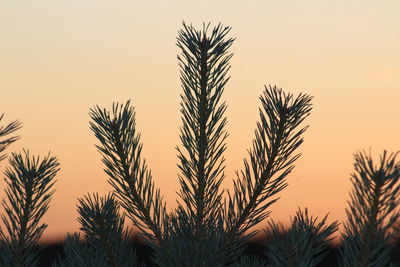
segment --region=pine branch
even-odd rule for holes
[[[263,267],[267,266],[267,264],[264,260],[253,255],[252,256],[246,255],[242,255],[239,259],[235,260],[234,264],[231,266],[236,267]]]
[[[68,236],[64,248],[66,259],[62,260],[59,256],[59,264],[62,266],[108,266],[112,267],[133,266],[140,266],[135,250],[132,249],[129,243],[129,239],[130,231],[123,229],[124,225],[124,218],[125,214],[119,216],[119,207],[113,196],[109,194],[105,197],[99,197],[97,193],[92,196],[88,195],[79,200],[78,211],[80,215],[78,219],[81,225],[81,229],[85,234],[85,238],[87,242],[86,246],[79,242],[79,235]]]
[[[335,222],[327,226],[325,223],[328,215],[325,216],[321,222],[316,223],[318,218],[309,217],[307,207],[304,212],[299,209],[296,213],[295,218],[291,220],[291,228],[286,231],[281,224],[277,224],[273,222],[269,222],[270,228],[265,232],[269,238],[268,252],[266,254],[270,260],[271,266],[280,266],[284,267],[288,266],[299,267],[308,267],[317,266],[324,258],[328,244],[333,238],[329,238],[332,234],[336,232],[338,228],[338,222]]]
[[[130,106],[130,100],[125,105],[113,104],[113,111],[112,118],[105,109],[101,110],[98,106],[91,110],[90,115],[94,122],[90,122],[91,128],[97,138],[101,142],[102,146],[95,145],[104,158],[102,160],[106,167],[105,171],[109,177],[108,181],[113,187],[122,207],[128,212],[128,216],[132,221],[140,230],[139,234],[147,238],[150,243],[157,243],[162,242],[163,237],[162,228],[166,215],[166,205],[161,196],[158,188],[154,193],[154,186],[151,173],[147,168],[146,161],[141,159],[142,144],[140,144],[140,135],[136,133],[134,108]],[[150,229],[151,233],[145,231]]]
[[[205,232],[213,229],[221,209],[222,192],[219,192],[219,187],[224,177],[224,163],[225,159],[222,155],[226,148],[225,140],[228,135],[224,130],[227,121],[225,117],[221,120],[226,109],[225,102],[218,106],[225,85],[230,78],[224,78],[230,68],[228,61],[234,54],[226,55],[226,51],[232,44],[234,39],[225,40],[223,39],[230,30],[229,26],[222,29],[221,23],[213,29],[211,36],[207,36],[208,24],[206,28],[203,23],[203,31],[196,31],[192,26],[188,27],[183,21],[184,30],[180,30],[177,45],[182,51],[182,57],[178,56],[183,91],[181,107],[183,125],[180,138],[187,153],[187,156],[177,147],[179,162],[178,166],[184,176],[178,175],[181,186],[179,195],[186,205],[186,209],[183,210],[194,225],[194,239],[200,239],[205,237]]]
[[[293,102],[292,94],[287,95],[280,89],[269,86],[269,90],[265,87],[264,97],[260,97],[263,106],[263,110],[259,109],[261,122],[257,123],[258,128],[255,132],[256,137],[253,143],[253,150],[248,151],[250,156],[251,166],[244,158],[245,172],[241,171],[242,179],[236,171],[237,179],[234,183],[234,193],[232,198],[228,191],[229,201],[229,205],[227,209],[224,205],[224,211],[227,227],[227,234],[224,243],[227,244],[234,242],[239,237],[249,239],[257,233],[254,231],[247,235],[243,235],[246,231],[260,222],[270,214],[267,210],[272,204],[276,202],[279,198],[270,199],[287,186],[285,178],[295,166],[290,165],[301,156],[298,154],[290,158],[294,150],[298,148],[303,141],[300,137],[308,127],[308,125],[296,133],[293,133],[296,127],[310,114],[312,97],[300,94]],[[286,168],[289,167],[281,173],[278,177],[272,178],[276,173]]]
[[[3,127],[0,127],[0,137],[2,137],[11,133],[21,128],[23,124],[18,121],[15,121],[9,124],[3,129]],[[15,137],[11,137],[5,140],[1,141],[0,142],[0,153],[4,151],[9,145],[19,139],[21,138],[17,136]],[[0,161],[1,161],[7,158],[7,155],[1,155],[0,157]],[[3,113],[0,117],[0,121],[1,121],[4,115]]]
[[[379,169],[375,169],[370,155],[359,153],[354,156],[355,160],[354,166],[359,175],[352,174],[351,181],[353,185],[353,190],[350,195],[352,200],[349,203],[350,208],[345,210],[349,219],[344,225],[344,232],[342,240],[342,245],[339,250],[341,257],[340,266],[389,266],[390,254],[391,250],[390,243],[394,240],[396,233],[392,228],[400,217],[400,213],[397,209],[400,202],[400,162],[395,163],[396,156],[399,152],[390,155],[386,161],[386,150],[384,150]]]
[[[108,267],[106,256],[102,253],[86,243],[80,241],[80,234],[78,233],[71,234],[67,233],[67,235],[63,245],[63,250],[66,258],[62,258],[59,253],[56,261],[52,263],[52,267],[74,267],[78,266],[85,267]]]
[[[246,175],[242,171],[243,178],[235,182],[235,190],[233,198],[229,195],[229,209],[225,207],[221,201],[223,192],[219,192],[219,187],[224,177],[225,159],[222,155],[226,148],[225,140],[228,135],[224,130],[226,119],[223,115],[226,109],[225,103],[219,104],[225,85],[230,78],[224,78],[230,67],[228,63],[233,54],[226,54],[234,39],[223,40],[230,28],[222,28],[220,24],[207,36],[207,28],[203,23],[203,31],[195,31],[192,26],[188,27],[183,22],[184,30],[180,31],[176,44],[182,49],[182,57],[178,56],[183,92],[181,99],[182,125],[180,138],[186,153],[177,147],[179,161],[181,190],[178,194],[186,205],[185,209],[178,201],[178,208],[169,214],[165,213],[165,206],[158,189],[155,195],[151,174],[140,155],[142,147],[135,133],[134,114],[128,103],[119,110],[117,105],[113,107],[113,119],[108,112],[97,107],[90,114],[94,121],[90,126],[103,146],[96,146],[103,156],[103,162],[106,166],[105,170],[121,204],[126,210],[133,223],[138,227],[156,251],[154,262],[164,266],[202,266],[206,265],[221,266],[236,259],[243,250],[243,244],[252,235],[243,235],[245,231],[256,224],[268,215],[264,210],[278,199],[274,199],[259,207],[261,203],[270,198],[285,187],[285,177],[293,168],[292,164],[300,155],[290,158],[291,153],[304,141],[300,137],[307,127],[294,134],[294,130],[309,114],[311,97],[301,94],[293,103],[291,95],[282,94],[282,89],[270,88],[270,92],[266,90],[264,99],[260,96],[266,115],[260,110],[261,119],[253,146],[254,151],[250,153],[253,175],[245,159]],[[277,179],[270,178],[285,167],[289,167]],[[187,258],[188,253],[197,257]],[[265,138],[269,139],[269,146]]]
[[[7,255],[2,255],[4,263],[8,266],[36,266],[38,263],[39,252],[36,248],[37,243],[43,232],[47,228],[47,224],[37,225],[47,210],[51,197],[55,191],[48,192],[54,186],[53,178],[59,170],[59,164],[56,158],[47,156],[44,160],[39,163],[39,157],[30,159],[29,152],[24,150],[25,156],[24,160],[21,154],[12,153],[12,158],[8,161],[12,168],[7,167],[5,171],[7,187],[5,190],[9,204],[3,199],[2,204],[6,212],[7,217],[3,215],[1,216],[9,235],[8,239],[1,230],[0,235],[1,243],[6,244]]]
[[[221,255],[215,253],[217,250],[224,234],[223,222],[222,217],[218,218],[217,223],[213,228],[208,230],[207,236],[200,239],[194,239],[195,226],[189,219],[181,207],[179,207],[170,215],[166,221],[165,230],[165,246],[161,248],[159,247],[152,247],[155,252],[152,258],[152,262],[157,266],[170,267],[180,266],[185,267],[201,267],[208,266],[219,267],[226,266],[229,257],[224,257],[222,260],[216,261]]]

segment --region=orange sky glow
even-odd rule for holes
[[[345,210],[351,189],[350,174],[354,172],[354,153],[371,148],[376,166],[384,149],[390,153],[400,150],[400,119],[399,115],[400,85],[400,1],[330,1],[254,1],[253,5],[230,1],[205,1],[201,2],[171,1],[140,2],[134,1],[48,1],[9,1],[0,4],[0,114],[5,113],[1,126],[17,119],[24,124],[14,135],[22,137],[4,151],[9,155],[27,148],[32,155],[46,156],[48,152],[59,159],[61,169],[56,176],[55,192],[47,212],[41,220],[48,224],[40,242],[62,240],[67,232],[78,231],[77,199],[95,191],[104,196],[111,190],[101,157],[94,145],[99,143],[89,127],[89,110],[96,105],[110,110],[113,102],[125,103],[129,99],[135,108],[137,126],[143,145],[143,154],[152,172],[154,181],[166,200],[168,211],[175,207],[179,187],[176,146],[182,147],[179,137],[179,128],[182,124],[179,104],[181,89],[177,56],[181,52],[175,44],[182,21],[200,30],[203,22],[233,27],[227,37],[237,38],[228,52],[235,53],[231,61],[230,80],[225,87],[222,99],[227,105],[227,141],[225,179],[221,187],[232,190],[236,170],[244,170],[243,160],[252,144],[264,85],[274,85],[297,96],[300,92],[313,96],[311,114],[301,125],[310,125],[304,135],[304,142],[296,152],[303,155],[294,163],[295,168],[287,178],[289,186],[278,195],[282,198],[272,206],[270,218],[288,224],[298,208],[308,207],[309,213],[321,219],[329,212],[328,223],[338,220],[342,223],[346,218]],[[0,162],[0,199],[5,198],[3,174],[9,159]],[[256,229],[262,229],[268,226],[266,219]]]

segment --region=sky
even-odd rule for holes
[[[279,194],[280,200],[273,205],[269,219],[288,224],[298,208],[308,208],[310,214],[321,219],[329,212],[327,222],[345,221],[351,187],[350,176],[354,171],[354,154],[370,148],[376,166],[384,148],[390,153],[400,150],[399,134],[400,130],[399,104],[400,96],[400,1],[250,1],[245,4],[238,1],[146,1],[44,0],[32,1],[1,1],[0,6],[0,114],[5,114],[0,127],[18,119],[24,126],[14,134],[22,137],[5,151],[9,155],[27,148],[32,155],[46,156],[48,152],[59,160],[61,169],[56,176],[55,191],[48,210],[41,221],[49,224],[39,242],[63,240],[66,233],[78,231],[77,199],[95,191],[104,196],[111,190],[100,154],[94,146],[99,143],[89,127],[89,110],[96,105],[110,110],[113,102],[125,103],[129,98],[136,111],[137,129],[140,133],[144,156],[152,173],[155,184],[166,200],[168,211],[175,207],[179,187],[176,146],[182,147],[179,137],[179,128],[182,124],[179,104],[182,93],[177,56],[180,52],[176,40],[183,21],[199,30],[204,22],[214,28],[219,22],[232,28],[227,37],[237,38],[229,50],[234,55],[230,62],[229,79],[222,98],[227,104],[227,124],[226,177],[221,188],[232,189],[235,170],[243,170],[243,157],[248,158],[247,149],[251,148],[261,103],[258,97],[264,92],[264,85],[274,85],[296,96],[301,92],[313,96],[311,113],[301,126],[311,125],[303,135],[304,143],[294,152],[303,154],[294,164],[295,168],[287,177],[288,187]],[[0,162],[0,198],[4,199],[4,172],[9,160]],[[266,229],[268,219],[258,225],[255,229]]]

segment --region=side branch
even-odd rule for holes
[[[3,129],[3,127],[0,127],[0,137],[2,137],[11,133],[21,128],[22,123],[17,120],[18,121],[13,121],[13,122],[9,124]],[[8,146],[20,138],[21,137],[15,136],[2,141],[0,141],[0,153],[4,151]],[[4,160],[7,156],[8,155],[1,155],[0,157],[0,161]],[[1,121],[4,115],[3,113],[0,117],[0,121]]]
[[[241,171],[242,179],[239,178],[238,172],[236,172],[238,179],[234,183],[234,192],[233,199],[228,191],[229,201],[229,206],[227,210],[226,219],[227,229],[226,242],[232,242],[243,234],[247,230],[269,216],[270,212],[266,211],[269,206],[276,202],[279,198],[268,200],[287,186],[285,178],[292,170],[294,167],[292,163],[299,158],[301,154],[290,157],[294,150],[300,146],[304,139],[299,137],[304,133],[308,126],[293,134],[296,127],[310,114],[311,106],[310,102],[312,97],[300,94],[294,102],[291,94],[287,95],[280,89],[270,86],[269,90],[265,90],[264,97],[260,97],[264,110],[260,110],[260,115],[261,123],[257,123],[258,128],[255,132],[256,138],[253,142],[253,150],[248,151],[250,156],[251,168],[244,158],[245,172]],[[286,169],[277,178],[271,179],[277,172]],[[244,238],[249,238],[255,234],[255,231],[248,235]],[[268,123],[266,117],[270,118]]]
[[[128,216],[147,238],[153,243],[156,241],[162,242],[162,228],[166,215],[166,205],[162,198],[158,189],[154,192],[154,184],[152,180],[151,171],[147,170],[146,160],[141,160],[142,143],[140,145],[140,134],[136,135],[134,109],[130,107],[130,100],[125,105],[121,105],[120,110],[118,104],[113,106],[113,117],[111,120],[109,112],[102,110],[98,107],[91,111],[90,115],[96,124],[90,122],[91,128],[103,146],[96,146],[103,156],[102,160],[106,167],[105,172],[111,177],[108,181],[114,188],[122,207],[127,210]],[[154,234],[146,233],[147,228]]]

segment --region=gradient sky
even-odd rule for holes
[[[400,149],[400,122],[399,111],[400,89],[400,1],[251,1],[244,4],[232,1],[124,1],[72,0],[44,1],[3,1],[0,5],[0,114],[6,113],[0,125],[19,119],[24,127],[16,133],[22,138],[5,150],[8,155],[28,148],[31,154],[45,156],[48,152],[59,159],[61,169],[56,177],[55,192],[48,211],[41,221],[49,225],[42,237],[41,242],[63,239],[66,233],[78,230],[76,200],[88,193],[98,192],[103,195],[110,191],[100,154],[93,145],[99,143],[89,127],[89,109],[96,105],[109,109],[114,101],[125,102],[130,99],[136,110],[137,129],[141,134],[144,155],[152,172],[155,183],[167,201],[169,210],[175,205],[179,188],[176,145],[181,146],[179,131],[181,120],[179,108],[181,88],[177,56],[181,52],[175,44],[183,20],[200,30],[203,21],[215,27],[219,22],[233,28],[227,36],[237,38],[230,50],[234,55],[231,61],[230,80],[226,86],[223,98],[227,103],[227,125],[226,178],[221,187],[230,189],[236,170],[243,170],[243,160],[253,139],[264,85],[272,84],[297,95],[301,92],[314,96],[312,113],[301,125],[311,125],[304,135],[304,142],[296,152],[303,154],[295,163],[295,170],[286,178],[290,185],[280,193],[281,199],[273,206],[270,218],[287,224],[299,206],[308,207],[310,213],[321,218],[329,212],[328,222],[346,220],[345,211],[351,187],[350,174],[354,172],[353,154],[360,150],[372,148],[372,155],[376,165],[384,149],[391,153]],[[4,197],[5,181],[0,180],[0,199]],[[8,163],[5,159],[0,166],[1,177]],[[267,227],[266,220],[258,228]]]

